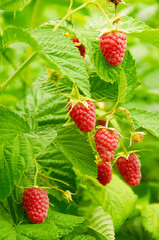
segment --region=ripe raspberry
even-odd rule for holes
[[[140,167],[141,169],[141,164],[139,159],[137,155],[133,153],[129,155],[128,159],[127,159],[124,157],[122,157],[118,158],[117,163],[116,161],[117,168],[119,172],[123,178],[128,184],[132,186],[136,186],[140,184],[141,176]]]
[[[118,132],[115,130],[110,130],[102,128],[96,131],[95,136],[94,138],[97,151],[98,152],[100,157],[104,162],[108,162],[112,160],[113,160],[114,156],[118,143]]]
[[[103,55],[103,56],[109,64],[113,66],[117,66],[120,65],[123,60],[126,49],[127,43],[127,39],[126,34],[120,32],[116,32],[114,33],[110,33],[104,34],[101,36],[99,41],[101,50]]]
[[[105,185],[109,183],[111,181],[112,177],[112,168],[111,163],[109,163],[101,162],[97,164],[98,177],[97,178],[99,182],[103,185]]]
[[[79,50],[80,53],[83,58],[85,58],[85,53],[86,53],[84,45],[81,44],[80,46],[76,46]],[[75,37],[71,40],[75,43],[80,43],[79,39],[76,37]]]
[[[88,108],[85,107],[82,103],[78,103],[74,106],[72,110],[71,111],[72,103],[69,107],[69,114],[70,116],[73,120],[77,126],[81,131],[86,133],[89,132],[90,132],[94,129],[96,121],[95,108],[95,107],[92,101],[88,100],[87,99]]]
[[[48,193],[41,189],[32,187],[33,188],[28,188],[28,189],[24,191],[22,200],[23,206],[26,211],[28,218],[34,223],[40,223],[44,222],[44,221],[47,216],[49,205]]]

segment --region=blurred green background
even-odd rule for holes
[[[137,65],[138,77],[139,84],[134,97],[129,103],[124,105],[124,107],[128,106],[139,107],[155,113],[159,113],[159,49],[141,42],[138,39],[128,38],[128,47],[133,55]],[[63,17],[65,14],[69,5],[69,0],[32,0],[30,4],[24,8],[24,10],[20,12],[0,12],[0,27],[2,32],[8,25],[12,25],[25,28],[34,28],[43,23],[52,20]],[[151,149],[151,151],[144,151],[140,152],[142,167],[142,172],[143,178],[140,186],[132,189],[141,197],[138,203],[139,207],[149,201],[152,203],[159,202],[159,140],[148,134],[144,137],[144,142],[139,146],[139,144],[133,145],[133,149]],[[0,96],[0,103],[6,106],[13,107],[18,102],[23,99],[32,83],[45,68],[45,64],[38,56],[35,61],[22,72],[6,89]],[[128,15],[143,21],[152,28],[159,28],[159,0],[127,0],[125,5],[121,5],[119,8],[119,15]],[[32,49],[21,43],[14,43],[8,48],[3,50],[0,61],[1,61],[0,70],[0,83],[4,82],[32,53]],[[74,24],[76,29],[82,29],[88,20],[101,15],[101,13],[94,6],[90,6],[74,15]],[[73,6],[76,7],[87,1],[81,0],[75,0]],[[130,130],[126,121],[121,121],[120,123],[123,128]],[[107,7],[111,13],[114,9],[110,2]],[[101,0],[101,5],[105,6],[105,1]]]

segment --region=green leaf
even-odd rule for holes
[[[34,81],[33,86],[40,89],[46,93],[46,92],[54,96],[57,95],[57,92],[65,94],[68,94],[72,92],[73,85],[72,82],[71,82],[65,78],[59,79],[58,82],[58,88],[54,81],[48,79],[48,74],[45,73],[41,75]]]
[[[151,30],[152,28],[148,26],[143,22],[137,19],[135,19],[131,17],[127,16],[123,16],[122,19],[122,21],[120,25],[119,24],[119,29],[124,30],[126,30],[128,32],[140,32],[146,30]]]
[[[10,1],[6,0],[2,0],[0,3],[0,10],[13,11],[18,10],[22,10],[26,5],[30,3],[31,0],[8,0]]]
[[[92,99],[93,99],[97,100],[102,99],[102,101],[113,100],[117,100],[118,96],[118,83],[116,82],[113,84],[105,82],[103,81],[105,80],[101,80],[94,70],[91,70],[89,78],[90,82],[91,89],[90,90]]]
[[[141,32],[130,33],[129,36],[135,37],[140,39],[144,42],[148,43],[158,48],[159,48],[159,29],[153,29],[149,30],[145,30]]]
[[[89,218],[89,228],[90,228],[100,233],[104,236],[106,240],[113,240],[115,239],[113,223],[110,215],[107,214],[102,208],[103,207],[98,207],[93,210],[93,212],[89,215],[88,220]]]
[[[145,129],[153,135],[157,137],[159,137],[159,115],[154,113],[148,112],[145,110],[137,109],[135,108],[131,108],[133,109],[129,109],[130,114],[132,118],[133,124],[135,128],[135,129],[140,128],[140,127]]]
[[[151,235],[146,231],[144,229],[142,224],[142,220],[140,216],[137,217],[133,218],[132,218],[128,220],[116,234],[116,240],[142,240],[154,240],[154,238],[152,239]]]
[[[86,174],[95,177],[97,176],[96,166],[95,161],[95,157],[93,153],[93,151],[87,140],[88,140],[88,135],[81,133],[78,129],[77,131],[77,127],[71,126],[73,127],[61,127],[57,130],[58,134],[54,142],[55,146],[61,151],[74,166],[76,168],[84,174]]]
[[[121,69],[119,82],[118,85],[118,101],[120,102],[124,102],[126,97],[127,89],[127,82],[126,75],[123,69]]]
[[[68,233],[72,232],[84,225],[87,225],[88,223],[86,219],[82,217],[79,217],[71,215],[63,214],[58,212],[52,211],[52,213],[50,217],[48,218],[48,222],[52,222],[56,224],[57,227],[59,232],[59,236],[62,237],[60,236],[68,235]]]
[[[143,225],[146,231],[147,231],[151,234],[153,238],[158,239],[159,239],[159,204],[150,204],[152,205],[147,205],[142,211],[142,219]]]
[[[0,215],[0,234],[2,239],[12,240],[16,240],[16,233],[13,226],[12,225],[6,218]]]
[[[59,188],[65,191],[68,190],[73,194],[76,190],[76,185],[75,174],[73,170],[73,165],[66,159],[65,155],[56,148],[52,142],[51,146],[48,147],[45,152],[39,155],[37,159],[37,162],[39,166],[39,171],[43,174],[45,178],[51,185]],[[50,194],[54,196],[59,200],[64,200],[64,197],[62,193],[57,190],[50,190]],[[41,180],[41,184],[42,186],[45,182]],[[55,179],[57,180],[50,179],[50,177]]]
[[[108,207],[104,206],[104,210],[107,210],[108,212],[112,217],[112,218],[116,231],[120,229],[121,225],[125,222],[126,219],[130,217],[134,210],[135,205],[137,197],[128,185],[121,180],[116,176],[113,176],[113,180],[110,183],[105,189],[105,197],[107,198],[106,194],[107,195],[108,194],[109,203]],[[119,206],[119,202],[120,204],[120,209]]]
[[[116,231],[118,231],[122,225],[123,225],[127,218],[131,217],[132,214],[134,210],[136,201],[136,196],[129,186],[125,183],[118,177],[114,174],[111,182],[106,186],[105,187],[100,184],[97,180],[87,176],[81,176],[80,179],[82,183],[87,185],[87,188],[85,192],[84,197],[80,205],[79,210],[79,214],[86,215],[86,216],[93,210],[95,206],[100,206],[103,208],[104,212],[106,212],[111,215],[113,222],[115,230]],[[119,208],[119,204],[120,202],[120,206]]]
[[[0,215],[0,234],[3,239],[12,240],[26,240],[33,239],[44,240],[57,239],[57,240],[63,236],[67,235],[73,231],[77,228],[84,224],[87,224],[87,222],[84,218],[60,213],[50,210],[49,209],[49,214],[44,223],[42,224],[25,224],[23,223],[16,226],[11,224],[6,217]]]
[[[95,240],[95,238],[91,236],[85,235],[86,236],[82,235],[78,235],[80,236],[77,236],[71,240]]]
[[[55,32],[51,29],[43,28],[32,30],[26,30],[14,27],[8,27],[3,34],[3,46],[4,48],[8,46],[8,44],[19,41],[29,44],[35,51],[37,51],[41,58],[45,60],[48,64],[48,67],[55,70],[66,77],[70,81],[76,83],[78,87],[82,90],[85,95],[89,96],[89,84],[88,75],[86,70],[84,61],[79,52],[77,48],[75,47],[73,42],[66,38],[63,34],[63,30],[59,29]]]
[[[122,16],[122,21],[118,25],[118,29],[120,30],[124,30],[128,32],[135,32],[147,30],[150,30],[151,28],[145,24],[145,23],[141,21],[128,16]],[[95,17],[89,21],[88,22],[86,26],[89,29],[104,29],[111,30],[108,22],[104,16],[96,17]]]
[[[135,62],[131,55],[129,51],[128,50],[125,54],[124,60],[122,64],[121,65],[120,77],[117,82],[113,84],[105,82],[98,77],[95,72],[91,70],[90,75],[90,80],[91,90],[90,88],[92,98],[97,100],[103,98],[102,101],[112,100],[116,101],[115,100],[119,99],[119,102],[128,102],[133,97],[137,84],[136,67]]]
[[[47,146],[52,142],[56,135],[56,131],[55,131],[50,127],[40,128],[33,132],[32,131],[24,120],[24,119],[7,109],[0,108],[0,120],[1,124],[0,129],[0,173],[1,171],[0,178],[0,199],[3,200],[9,195],[14,186],[14,184],[18,184],[22,174],[27,168],[32,161],[40,152],[44,151]]]
[[[122,102],[126,102],[130,101],[133,96],[134,96],[135,90],[137,86],[137,73],[135,60],[133,58],[130,52],[128,51],[126,51],[124,58],[124,60],[120,66],[121,66],[122,76],[123,74],[124,79],[123,79],[125,83],[125,78],[126,76],[127,86],[125,96],[122,100]],[[122,79],[120,79],[121,85],[122,83]]]
[[[55,95],[49,94],[43,91],[32,86],[29,90],[27,95],[25,99],[18,103],[16,107],[16,111],[22,115],[31,117],[37,121],[39,125],[49,124],[56,123],[61,123],[65,121],[65,117],[67,113],[67,108],[64,107],[68,104],[66,98],[57,93],[57,89]]]

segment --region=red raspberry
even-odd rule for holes
[[[81,46],[76,46],[79,50],[80,53],[83,58],[85,58],[85,52],[86,54],[85,48],[83,44],[79,45]],[[79,39],[76,37],[75,37],[71,40],[75,43],[80,43]]]
[[[111,181],[112,177],[112,168],[111,163],[109,163],[101,162],[97,164],[98,176],[97,178],[99,182],[103,185],[105,185],[109,183]]]
[[[115,130],[110,130],[103,128],[101,128],[97,130],[95,134],[94,139],[97,151],[98,152],[101,159],[105,162],[109,162],[113,160],[114,156],[118,143],[118,132]]]
[[[103,56],[109,64],[113,66],[117,66],[120,65],[123,60],[126,49],[127,43],[127,38],[126,34],[120,32],[116,32],[114,33],[110,33],[104,34],[101,36],[99,41],[101,50],[103,55]]]
[[[100,157],[104,162],[108,162],[112,160],[113,160],[114,156],[118,143],[118,132],[115,130],[110,130],[103,128],[96,130],[95,136],[94,138],[97,151],[98,152]]]
[[[23,206],[26,211],[28,218],[34,223],[40,223],[44,222],[44,221],[47,216],[49,205],[48,193],[41,189],[32,187],[33,188],[28,188],[28,189],[24,191],[22,200]]]
[[[129,155],[128,159],[127,159],[124,157],[122,157],[118,158],[117,163],[116,161],[117,168],[119,172],[123,178],[128,184],[132,186],[136,186],[140,184],[141,176],[140,167],[141,169],[141,164],[139,159],[137,155],[133,153]]]
[[[70,116],[73,120],[77,126],[81,131],[86,133],[89,132],[90,132],[94,129],[96,121],[95,108],[95,107],[92,101],[88,100],[87,99],[88,108],[85,107],[82,103],[78,103],[74,106],[72,110],[71,111],[72,103],[69,107],[69,114]]]

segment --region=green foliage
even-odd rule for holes
[[[63,75],[71,81],[76,83],[83,92],[87,95],[89,95],[89,85],[88,76],[86,71],[84,62],[77,49],[72,42],[63,35],[63,30],[58,30],[54,33],[52,29],[43,28],[39,28],[34,30],[26,30],[18,28],[13,27],[9,27],[4,31],[3,36],[3,48],[7,47],[10,44],[14,42],[23,42],[30,45],[33,49],[39,53],[40,57],[46,61],[48,65],[48,67],[53,69],[57,71]]]
[[[70,1],[62,0],[58,1],[2,0],[0,4],[1,13],[0,20],[1,30],[0,43],[0,126],[0,234],[2,239],[13,240],[27,240],[31,239],[48,240],[55,239],[60,240],[128,240],[159,240],[159,208],[157,203],[159,199],[158,153],[159,139],[159,110],[158,72],[159,62],[158,58],[159,34],[158,5],[157,0],[149,1],[129,1],[128,5],[119,4],[117,24],[113,23],[114,17],[110,17],[113,27],[126,33],[128,45],[122,64],[117,67],[110,66],[103,57],[99,45],[99,34],[103,31],[110,31],[110,25],[101,11],[93,4],[73,14],[73,23],[70,15],[55,32],[53,28],[60,22],[60,18],[66,14]],[[116,119],[111,119],[109,126],[117,128],[125,138],[121,139],[128,151],[148,149],[149,153],[142,151],[140,153],[142,178],[140,186],[131,188],[119,177],[115,164],[115,157],[113,164],[113,180],[106,186],[102,186],[97,179],[96,159],[98,159],[93,138],[94,132],[87,134],[79,131],[69,116],[66,122],[68,100],[65,95],[71,93],[74,85],[79,89],[80,94],[93,99],[96,110],[97,119],[107,120],[108,116]],[[47,218],[43,224],[31,224],[27,217],[22,205],[22,195],[25,187],[36,185],[46,188],[49,195],[50,206]],[[131,130],[130,120],[136,131],[146,131],[147,133],[142,144],[133,144],[129,150]],[[86,48],[86,57],[82,59],[78,49],[71,40],[75,35]],[[114,7],[109,4],[105,7],[105,1],[98,1],[102,8],[114,15]],[[111,116],[115,107],[125,108],[129,111],[130,117],[129,121],[124,111],[117,111]],[[73,1],[73,9],[87,2],[84,0]],[[115,154],[124,151],[120,143]],[[33,59],[27,60],[34,51],[37,57]],[[8,83],[7,88],[3,87]]]
[[[43,224],[23,224],[15,226],[11,224],[8,218],[4,216],[0,216],[0,233],[4,238],[17,240],[22,239],[26,240],[29,239],[35,239],[44,240],[42,239],[50,240],[51,238],[55,239],[59,239],[63,236],[67,235],[73,231],[76,227],[80,227],[81,224],[86,224],[85,218],[68,215],[66,215],[53,211],[50,210],[50,212],[46,222]]]
[[[0,185],[1,183],[0,192],[0,199],[3,200],[9,195],[14,186],[14,184],[18,184],[21,176],[36,156],[37,156],[52,142],[56,135],[56,133],[50,126],[43,128],[44,127],[38,128],[34,133],[27,123],[24,119],[20,117],[16,114],[6,109],[0,108],[0,117],[1,125],[0,130],[1,134],[0,149],[1,154],[0,160],[1,164],[0,169],[1,173],[0,178]]]
[[[30,3],[31,0],[13,0],[7,1],[9,0],[4,0],[0,2],[0,9],[3,10],[11,11],[18,10],[22,10],[26,5]]]
[[[133,192],[130,187],[129,187],[121,180],[116,176],[114,175],[112,180],[110,184],[104,187],[96,180],[92,178],[88,177],[81,176],[81,179],[82,183],[87,185],[87,189],[84,196],[79,208],[79,213],[86,215],[92,211],[92,207],[97,206],[102,206],[103,210],[109,214],[111,215],[113,222],[115,230],[118,231],[127,218],[131,217],[132,214],[134,210],[136,201],[136,196]],[[120,203],[120,208],[119,205],[119,201]]]
[[[157,137],[159,137],[159,131],[158,127],[159,125],[159,121],[158,114],[156,114],[139,109],[129,109],[129,111],[132,117],[133,121],[133,122],[135,129],[140,128],[140,127],[145,129],[152,134]]]
[[[102,207],[98,207],[93,210],[93,211],[89,216],[89,228],[93,229],[94,230],[99,233],[105,237],[105,239],[110,240],[114,240],[115,238],[114,233],[114,229],[112,220],[110,215],[103,211]]]
[[[62,152],[63,152],[66,157],[75,167],[75,168],[79,169],[81,173],[96,177],[96,170],[95,157],[91,148],[91,147],[88,142],[88,137],[87,137],[83,134],[80,133],[76,128],[77,127],[59,127],[61,128],[57,129],[58,135],[55,140],[54,143],[57,148]]]
[[[143,225],[146,231],[147,231],[151,234],[153,238],[158,239],[159,237],[159,204],[150,204],[152,205],[147,205],[144,209],[143,207],[142,213],[142,217]]]

